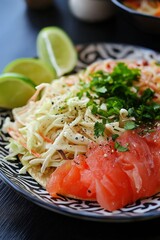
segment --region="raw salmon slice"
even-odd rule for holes
[[[115,140],[122,146],[127,146],[126,151],[122,152],[115,148],[115,142],[111,140],[101,144],[102,145],[91,144],[88,149],[86,156],[80,155],[73,160],[69,160],[61,166],[56,169],[51,176],[47,184],[47,190],[51,196],[56,197],[60,194],[76,198],[88,200],[96,200],[101,206],[107,210],[112,211],[133,203],[137,200],[151,196],[160,190],[160,128],[157,128],[156,130],[141,136],[138,131],[127,131]]]
[[[93,146],[94,150],[90,149],[88,153],[87,152],[88,157],[86,161],[94,177],[94,178],[96,185],[96,192],[97,200],[102,207],[106,209],[111,211],[124,206],[129,203],[132,202],[132,191],[130,182],[128,177],[121,167],[120,163],[117,160],[117,153],[114,147],[114,143],[112,140],[111,142],[102,144],[101,146],[94,147]]]
[[[83,155],[79,155],[72,161],[73,160],[68,160],[62,165],[55,170],[52,174],[47,184],[46,189],[50,194],[53,197],[58,197],[58,194],[66,196],[80,199],[91,200],[96,200],[96,195],[94,182],[92,173],[91,172],[88,168],[87,164],[85,160],[86,159]]]

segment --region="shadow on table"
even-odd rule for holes
[[[53,239],[57,240],[61,239],[68,240],[113,240],[121,239],[126,240],[156,240],[160,239],[160,233],[159,228],[160,222],[160,218],[152,220],[147,220],[139,222],[119,223],[97,222],[79,219],[70,217],[52,212],[43,208],[42,208],[27,200],[12,189],[6,185],[1,183],[0,186],[1,197],[0,198],[1,209],[0,214],[0,234],[3,240],[7,240],[12,239],[20,240]]]

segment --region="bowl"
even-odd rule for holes
[[[73,15],[79,19],[88,22],[97,22],[106,20],[110,18],[114,13],[114,9],[113,5],[110,0],[101,0],[79,0],[81,1],[73,0],[69,0],[69,7]]]
[[[160,35],[160,17],[158,17],[151,15],[139,12],[128,7],[123,4],[121,0],[111,0],[111,1],[121,15],[126,18],[127,21],[129,21],[138,28],[143,31],[147,33],[152,34]]]

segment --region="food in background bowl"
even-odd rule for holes
[[[151,1],[149,0],[123,0],[122,3],[126,6],[135,10],[142,13],[147,14],[158,17],[160,17],[160,1],[158,0]]]
[[[117,9],[118,14],[120,14],[120,16],[124,17],[126,21],[134,26],[135,26],[143,32],[155,35],[160,35],[160,27],[159,29],[160,23],[160,17],[142,12],[135,9],[135,7],[133,8],[129,7],[124,4],[124,2],[132,2],[133,4],[133,0],[132,1],[122,0],[111,0]],[[149,1],[153,4],[157,2],[158,4],[158,1]],[[134,2],[141,3],[144,1],[136,1],[134,0]],[[146,0],[145,2],[147,2]]]

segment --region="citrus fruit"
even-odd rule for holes
[[[0,75],[0,107],[5,108],[11,109],[13,108],[22,106],[26,104],[29,99],[35,92],[35,84],[28,78],[21,74],[13,73],[4,73]]]
[[[5,73],[12,72],[22,74],[29,78],[37,85],[38,85],[44,82],[50,83],[55,77],[56,79],[56,74],[54,70],[55,69],[50,69],[47,64],[46,64],[42,61],[40,59],[30,58],[21,58],[14,60],[7,65],[4,69],[3,72]]]
[[[77,53],[74,45],[72,41],[65,31],[57,27],[54,27],[50,26],[52,27],[47,27],[42,29],[39,33],[37,37],[37,51],[38,57],[48,64],[53,68],[56,70],[57,76],[61,76],[72,71],[76,64],[77,60]]]

